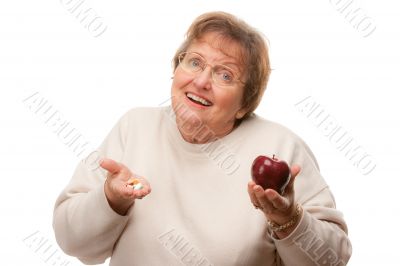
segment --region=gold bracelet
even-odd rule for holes
[[[272,231],[276,232],[280,232],[285,230],[295,225],[301,212],[301,208],[299,204],[296,204],[296,211],[294,215],[287,223],[280,225],[268,219],[267,220],[268,225]]]

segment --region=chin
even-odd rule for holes
[[[203,120],[202,122],[201,114],[199,114],[196,110],[186,103],[180,99],[175,99],[177,100],[172,100],[172,106],[176,116],[177,120],[180,124],[186,124],[194,126],[202,124]]]

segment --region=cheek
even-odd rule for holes
[[[216,98],[220,104],[219,103],[220,107],[221,107],[227,110],[231,110],[236,111],[240,109],[241,105],[241,94],[237,93],[225,93],[227,92],[216,95]]]
[[[184,87],[188,84],[194,79],[190,77],[189,77],[178,68],[177,68],[174,74],[174,76],[172,84],[172,90],[178,91],[180,89]]]

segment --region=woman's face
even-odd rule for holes
[[[207,33],[199,40],[195,40],[188,48],[186,52],[193,52],[202,56],[205,60],[207,64],[202,72],[195,73],[191,73],[181,67],[180,63],[175,70],[171,91],[173,109],[174,109],[179,130],[186,141],[202,143],[209,141],[209,139],[197,139],[193,133],[197,130],[183,130],[183,127],[188,128],[195,128],[200,126],[200,124],[209,129],[214,137],[223,137],[232,131],[236,119],[240,118],[246,113],[241,108],[242,97],[244,84],[238,81],[231,85],[227,86],[220,86],[215,84],[212,77],[212,68],[216,65],[223,65],[229,67],[237,77],[243,80],[243,67],[239,62],[238,54],[240,54],[241,48],[237,43],[223,39],[216,33]]]

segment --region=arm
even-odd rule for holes
[[[107,172],[99,168],[92,170],[82,161],[78,166],[70,182],[57,199],[54,210],[53,223],[56,239],[60,247],[68,254],[77,257],[85,263],[100,263],[110,256],[115,243],[124,229],[129,219],[129,215],[120,215],[111,207],[105,192],[105,183]],[[128,118],[126,114],[112,130],[99,149],[99,154],[101,158],[108,157],[120,161],[123,159],[124,150],[126,145],[126,136],[129,131]],[[108,173],[109,177],[113,179],[112,174]],[[110,162],[106,168],[110,168]],[[104,161],[102,165],[104,168]]]
[[[64,190],[56,204],[54,212],[53,225],[57,242],[66,254],[77,257],[82,261],[86,263],[102,263],[105,259],[111,255],[112,249],[116,241],[119,237],[128,220],[128,216],[122,216],[113,211],[110,207],[104,193],[103,184],[101,183],[87,192],[73,193],[75,192]]]
[[[341,213],[335,209],[334,199],[327,185],[320,174],[317,163],[312,153],[304,143],[300,141],[293,142],[293,146],[287,145],[288,151],[285,157],[290,158],[290,162],[294,165],[291,170],[291,179],[282,196],[272,189],[265,190],[260,186],[251,181],[248,188],[250,198],[253,204],[263,211],[267,219],[278,225],[290,224],[290,226],[281,231],[273,232],[269,226],[270,237],[276,244],[278,260],[285,265],[345,265],[351,256],[351,245],[347,235],[347,227]],[[300,206],[300,216],[296,216],[296,204]],[[291,223],[294,217],[296,223]]]
[[[299,202],[301,212],[298,219],[295,214],[296,210],[296,205],[293,201],[293,182],[296,175],[295,173],[288,187],[288,193],[282,196],[270,189],[264,190],[253,182],[249,182],[249,193],[252,201],[263,212],[268,220],[278,224],[284,224],[296,217],[295,224],[282,231],[273,231],[269,228],[270,236],[275,243],[277,250],[279,256],[284,265],[346,265],[351,255],[351,245],[347,235],[347,228],[341,213],[335,209],[334,200],[327,186],[305,202]]]
[[[350,241],[347,235],[347,228],[341,213],[335,209],[333,199],[328,188],[325,188],[313,198],[302,204],[303,214],[298,224],[290,234],[284,238],[279,239],[271,232],[271,236],[275,243],[280,258],[285,265],[345,265],[350,258],[352,249]]]

